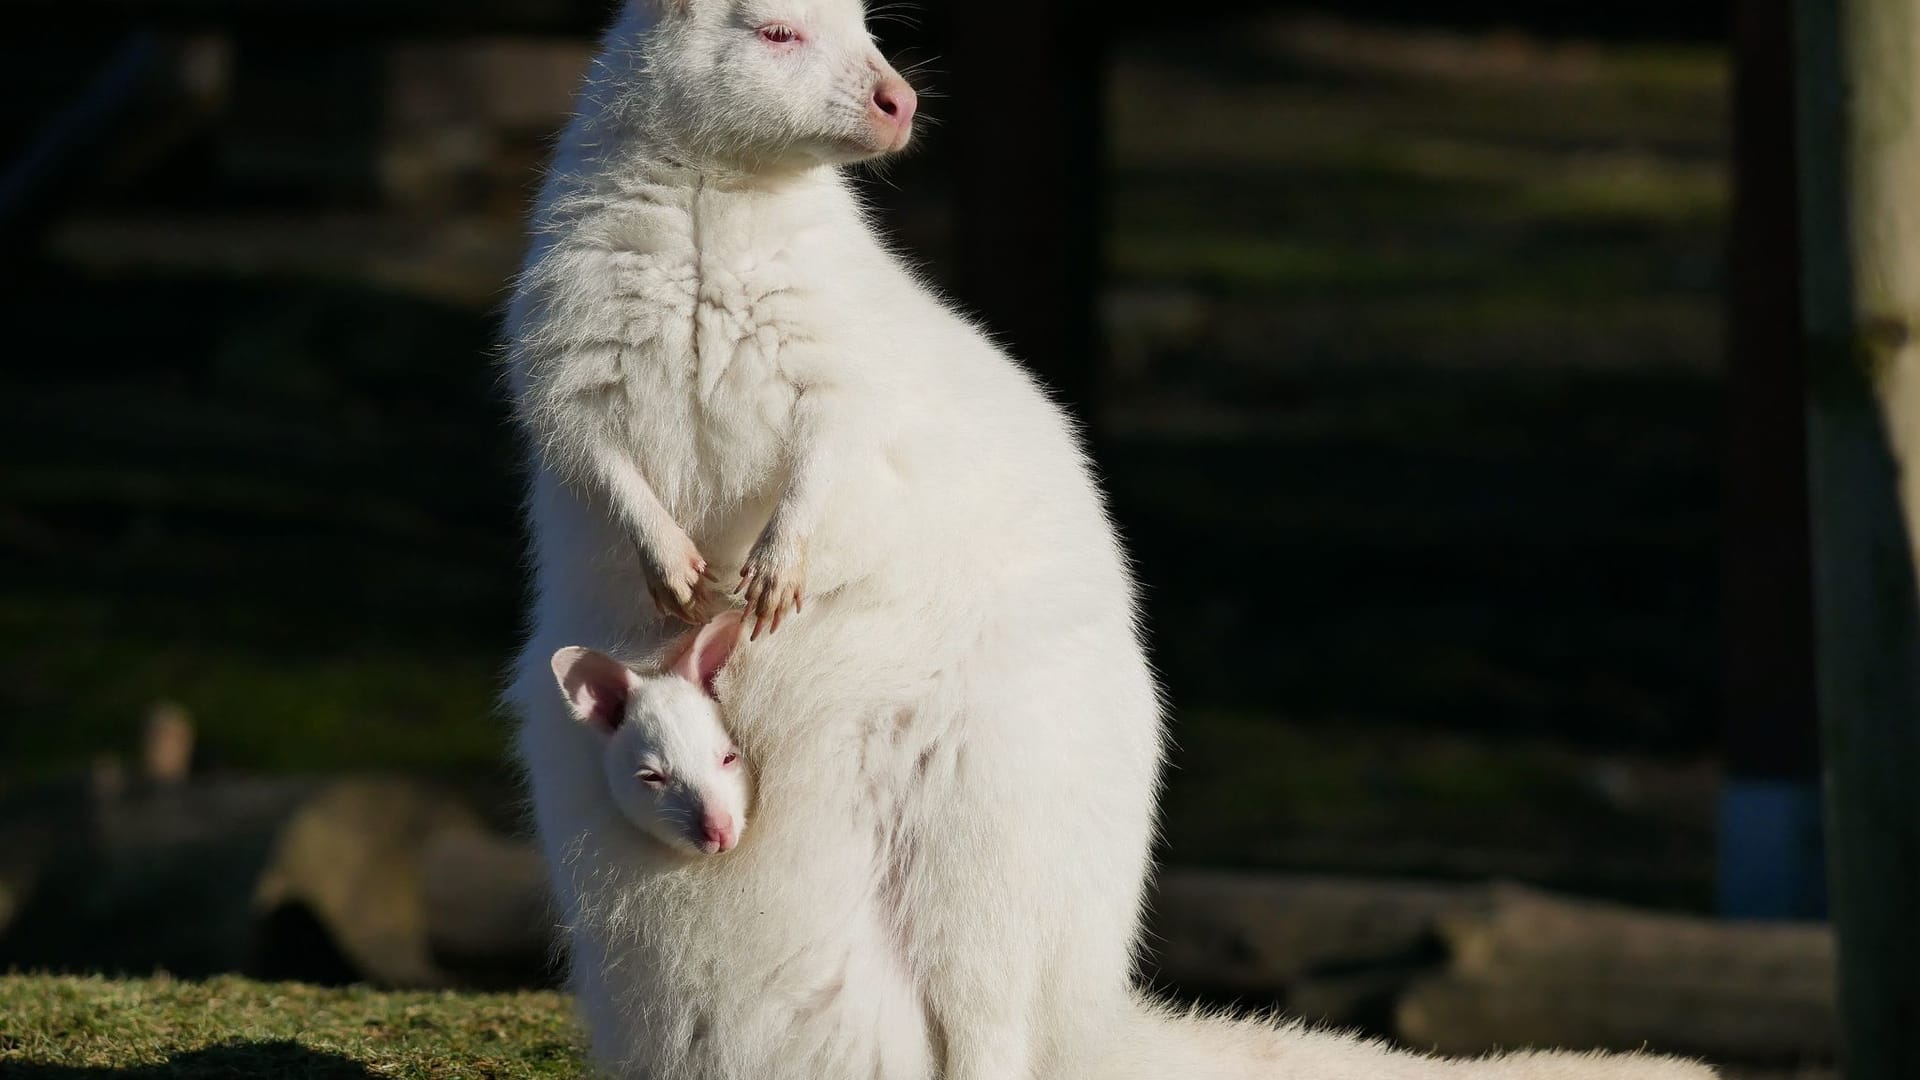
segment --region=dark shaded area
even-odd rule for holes
[[[1470,730],[1549,734],[1597,745],[1698,749],[1711,739],[1713,639],[1701,616],[1714,605],[1713,499],[1714,387],[1701,379],[1662,375],[1397,371],[1307,373],[1260,388],[1296,423],[1255,439],[1103,439],[1100,462],[1142,574],[1157,660],[1180,703],[1384,719]],[[23,714],[75,708],[135,715],[161,683],[191,683],[235,659],[270,667],[291,652],[380,665],[383,653],[500,658],[510,653],[518,606],[515,447],[485,354],[489,319],[396,298],[298,283],[47,279],[7,302],[24,321],[21,348],[48,355],[75,344],[50,328],[86,326],[86,366],[15,366],[0,374],[0,394],[37,405],[0,432],[24,511],[0,583],[18,603],[58,606],[65,621],[8,649],[0,665]],[[475,664],[460,662],[445,685],[421,684],[360,719],[375,745],[411,745],[408,729],[484,712],[486,687],[458,685]],[[85,728],[0,725],[0,754],[91,751]],[[113,679],[85,679],[80,641],[164,644]],[[262,687],[285,735],[310,721],[299,704]],[[364,744],[319,748],[331,761],[367,751]],[[444,759],[469,758],[466,737]]]
[[[0,969],[142,975],[160,970],[188,978],[255,969],[255,959],[243,930],[255,922],[251,908],[260,871],[273,854],[278,821],[300,802],[307,786],[297,781],[249,782],[202,799],[161,790],[125,800],[77,783],[46,783],[7,798],[0,809],[9,856],[0,880],[10,916],[0,926]],[[301,951],[278,954],[303,975],[324,975],[329,968],[324,951],[309,951],[314,941],[286,941]]]
[[[888,225],[942,283],[1013,341],[1082,416],[1141,577],[1155,658],[1171,692],[1179,746],[1166,826],[1174,858],[1212,863],[1527,880],[1698,907],[1707,901],[1719,706],[1723,382],[1718,366],[1727,109],[1717,10],[1486,3],[1431,9],[1391,3],[1289,10],[1233,3],[1196,15],[1147,4],[1103,8],[1096,27],[1068,17],[996,60],[992,36],[943,9],[877,27],[929,94],[923,146],[865,180]],[[10,160],[111,72],[134,24],[157,19],[151,53],[133,50],[137,92],[98,114],[8,218],[0,308],[15,361],[0,368],[0,400],[19,402],[0,443],[0,784],[48,774],[115,750],[155,700],[183,702],[202,732],[200,767],[311,773],[373,765],[498,780],[507,734],[492,705],[522,607],[516,449],[494,360],[497,320],[534,177],[602,4],[445,6],[181,4],[70,10],[34,3],[27,16],[62,29],[0,48],[0,124],[0,156]],[[1034,98],[1000,65],[1072,53]],[[1047,189],[980,161],[1025,161]]]
[[[7,299],[18,356],[84,356],[75,364],[9,365],[0,394],[34,406],[0,431],[0,451],[20,475],[47,477],[45,485],[23,493],[36,514],[5,572],[23,592],[76,591],[114,597],[122,626],[164,625],[170,637],[229,637],[261,650],[345,647],[468,648],[496,643],[510,628],[517,588],[510,571],[519,542],[512,472],[517,455],[491,364],[492,318],[380,291],[307,282],[176,276],[79,279],[49,269]]]
[[[260,920],[257,930],[251,974],[265,981],[295,981],[325,986],[346,986],[358,981],[361,976],[344,955],[336,941],[309,906],[299,903],[285,903],[276,907]]]
[[[1393,19],[1421,25],[1436,22],[1467,29],[1518,29],[1546,35],[1590,37],[1717,40],[1727,32],[1727,7],[1719,4],[1672,5],[1653,0],[1630,0],[1618,3],[1527,3],[1514,0],[1448,0],[1442,9],[1414,0],[1361,0],[1348,4],[1307,4],[1302,7],[1352,17]],[[1251,9],[1264,0],[1240,0]]]
[[[469,0],[461,5],[457,24],[448,18],[448,6],[438,0],[301,0],[109,0],[80,9],[50,0],[15,0],[21,26],[51,31],[102,19],[137,20],[175,29],[223,25],[279,27],[297,21],[307,32],[324,35],[458,30],[467,33],[575,34],[596,31],[614,5],[607,0]],[[1299,3],[1283,5],[1290,10],[1322,11],[1349,17],[1398,20],[1424,24],[1437,20],[1468,29],[1515,28],[1546,34],[1613,37],[1714,38],[1725,32],[1725,9],[1711,4],[1675,6],[1647,0],[1610,4],[1532,4],[1511,0],[1449,0],[1443,12],[1414,0],[1356,0],[1347,4]],[[1059,5],[1071,18],[1152,24],[1188,22],[1193,14],[1148,0],[1125,0],[1095,4],[1086,1]],[[1267,0],[1222,0],[1207,7],[1210,17],[1229,17],[1282,7]]]
[[[1220,443],[1131,444],[1113,447],[1105,461],[1119,515],[1146,579],[1156,655],[1177,699],[1254,710],[1281,699],[1304,715],[1337,715],[1352,721],[1388,717],[1462,731],[1546,734],[1598,746],[1699,747],[1712,734],[1698,723],[1713,695],[1700,673],[1716,653],[1699,617],[1713,602],[1711,429],[1698,422],[1714,410],[1710,385],[1668,376],[1560,376],[1386,370],[1352,378],[1323,374],[1313,380],[1310,412],[1339,428]]]
[[[506,656],[517,619],[519,542],[512,441],[490,363],[491,318],[390,294],[310,283],[176,277],[79,280],[48,270],[4,303],[22,355],[84,355],[81,365],[9,365],[0,375],[0,397],[35,405],[0,431],[15,507],[0,584],[15,603],[47,614],[0,653],[0,667],[20,695],[9,705],[21,716],[96,710],[134,716],[158,686],[222,678],[239,666],[273,667],[285,657],[337,656],[339,664],[377,673],[395,654],[449,656],[445,681],[420,680],[361,716],[362,742],[310,745],[326,757],[280,760],[305,771],[350,763],[378,746],[418,743],[418,764],[475,765],[472,755],[412,734],[458,712],[485,720],[491,688],[470,682]],[[213,748],[243,757],[300,747],[302,724],[338,722],[314,715],[298,690],[234,684],[228,707],[260,710],[254,748]],[[98,733],[63,725],[0,724],[0,755],[15,759],[98,750]],[[115,678],[87,677],[111,661]]]

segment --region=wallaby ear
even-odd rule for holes
[[[603,653],[577,645],[558,650],[552,657],[552,669],[570,709],[577,720],[605,733],[611,733],[621,722],[638,677],[622,663]]]
[[[671,673],[698,685],[711,697],[714,693],[714,680],[731,655],[739,641],[743,627],[743,612],[731,610],[719,615],[701,627],[669,667]]]

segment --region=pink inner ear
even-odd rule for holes
[[[611,732],[620,725],[637,678],[627,667],[611,657],[590,649],[576,646],[557,650],[552,659],[552,668],[571,710],[577,719],[604,732]]]
[[[714,696],[714,681],[738,643],[743,625],[743,612],[729,611],[718,616],[700,628],[689,645],[673,662],[669,670],[674,674],[698,685],[710,696]]]

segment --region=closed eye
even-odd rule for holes
[[[641,769],[635,775],[642,782],[651,786],[661,786],[665,784],[667,778],[662,772],[652,769]]]

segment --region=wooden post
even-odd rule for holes
[[[1733,918],[1817,918],[1825,913],[1806,484],[1795,481],[1805,470],[1806,383],[1795,168],[1792,9],[1778,0],[1737,0],[1734,19],[1733,198],[1728,256],[1726,427],[1722,469],[1722,737],[1724,766],[1718,832],[1718,907]]]
[[[1098,335],[1095,308],[1100,258],[1102,143],[1102,16],[1082,0],[971,0],[952,6],[953,52],[947,62],[954,73],[951,138],[956,164],[956,291],[1084,422],[1095,418]]]
[[[1920,11],[1911,0],[1796,0],[1805,315],[1809,345],[1809,453],[1815,580],[1818,685],[1827,790],[1832,904],[1838,932],[1843,1056],[1848,1080],[1909,1080],[1920,1075],[1920,608],[1907,521],[1915,508],[1911,476],[1903,518],[1900,460],[1912,458],[1920,429],[1920,403],[1914,399],[1920,328],[1920,109],[1915,80],[1920,73]]]

